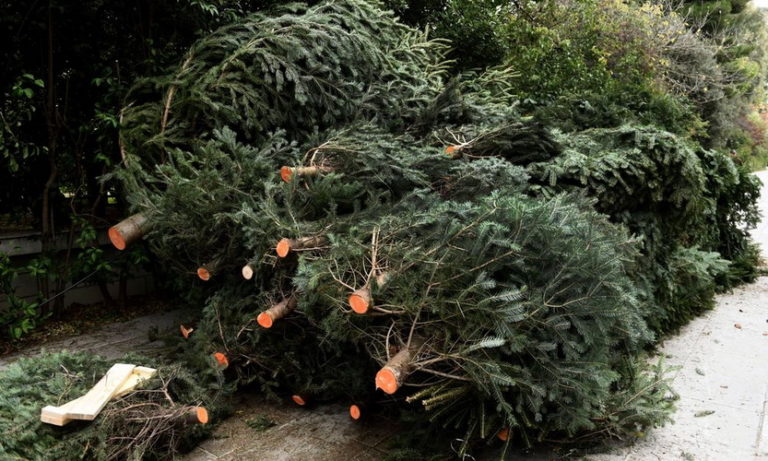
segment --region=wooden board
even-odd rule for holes
[[[134,390],[139,385],[143,382],[155,376],[156,370],[152,368],[137,366],[131,375],[113,395],[112,398],[115,399],[127,394]]]
[[[68,411],[70,418],[74,419],[93,420],[96,416],[111,398],[113,394],[117,392],[125,381],[132,375],[135,365],[123,364],[114,364],[99,382],[86,393],[81,399],[79,403]]]
[[[132,391],[142,382],[154,376],[156,369],[123,364],[116,364],[108,372],[88,393],[59,407],[49,406],[44,407],[41,412],[41,422],[62,426],[75,419],[93,420],[110,399],[119,397]],[[116,383],[122,380],[121,384]]]

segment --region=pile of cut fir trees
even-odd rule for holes
[[[659,367],[649,368],[643,354],[661,334],[673,330],[711,304],[715,290],[751,276],[754,256],[745,228],[754,221],[757,185],[724,154],[705,150],[655,127],[629,125],[570,133],[555,131],[519,111],[508,82],[522,77],[505,67],[454,76],[444,58],[448,46],[402,24],[372,1],[341,0],[310,7],[293,5],[225,27],[195,44],[173,75],[135,87],[122,117],[123,163],[116,173],[136,214],[109,230],[113,244],[121,249],[143,237],[191,303],[199,306],[199,318],[181,327],[184,338],[181,354],[187,368],[208,373],[211,388],[245,387],[302,404],[311,401],[348,401],[352,418],[383,411],[440,430],[460,456],[486,443],[506,449],[542,441],[585,440],[594,437],[630,437],[667,421],[672,407],[669,388]]]

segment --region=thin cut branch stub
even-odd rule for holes
[[[211,279],[215,272],[211,264],[205,264],[197,269],[197,274],[200,279],[204,281],[208,281]]]
[[[283,181],[287,183],[292,181],[295,177],[299,176],[312,177],[317,176],[324,172],[329,172],[332,168],[320,166],[309,166],[295,167],[283,166],[280,170],[280,176]]]
[[[321,236],[317,236],[313,237],[304,237],[296,239],[292,239],[284,238],[279,241],[276,246],[276,252],[279,258],[284,258],[292,251],[300,250],[310,248],[314,248],[323,245],[325,242],[325,238]]]
[[[282,318],[297,307],[297,297],[293,295],[284,299],[280,303],[276,304],[258,315],[257,320],[258,324],[264,328],[271,328],[274,322],[275,321]]]
[[[184,324],[180,324],[180,331],[182,335],[185,339],[188,339],[192,333],[193,332],[195,331],[195,328],[191,327],[187,328]]]
[[[217,364],[223,367],[223,368],[227,368],[229,365],[229,361],[226,355],[225,354],[220,352],[217,352],[213,354],[212,355]]]
[[[353,311],[358,314],[363,314],[367,313],[373,302],[370,288],[367,286],[356,290],[348,297],[348,303]],[[380,274],[375,278],[377,286],[380,288],[384,286],[389,279],[389,275],[385,272]]]
[[[410,372],[409,368],[412,358],[412,351],[408,348],[403,348],[388,361],[385,365],[376,375],[375,380],[376,388],[381,390],[388,394],[393,394],[399,389]]]
[[[450,157],[455,159],[461,157],[461,151],[463,147],[464,146],[458,145],[452,145],[445,148],[445,153]]]
[[[141,238],[149,227],[149,221],[143,214],[139,213],[131,216],[111,227],[108,231],[109,238],[114,247],[119,250],[123,250],[131,243]]]
[[[253,278],[254,274],[254,268],[250,265],[252,264],[247,264],[242,267],[241,272],[242,275],[245,280],[250,280]]]
[[[197,270],[197,274],[200,279],[204,281],[209,281],[210,279],[218,274],[222,266],[222,259],[220,256],[201,265]]]

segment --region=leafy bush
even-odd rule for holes
[[[4,293],[7,306],[0,310],[0,326],[2,326],[4,331],[0,332],[0,338],[7,336],[14,339],[18,339],[36,327],[38,323],[45,319],[45,315],[41,313],[37,303],[27,301],[16,294],[16,290],[13,285],[21,269],[14,266],[7,254],[0,252],[0,293]]]

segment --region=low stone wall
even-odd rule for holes
[[[41,252],[40,233],[30,231],[0,234],[0,252],[7,254],[16,262],[21,265]],[[87,280],[63,294],[64,305],[68,306],[72,304],[94,304],[102,301],[102,295],[96,283],[92,280]],[[128,296],[142,295],[151,293],[155,287],[152,275],[145,271],[135,271],[127,281],[126,287]],[[29,300],[34,300],[38,292],[37,278],[29,275],[20,275],[14,282],[14,286],[16,295]],[[107,253],[107,259],[118,253],[110,244],[105,229],[99,231],[99,242],[104,248]],[[65,231],[54,235],[54,248],[61,250],[66,250],[69,232]],[[112,296],[117,298],[119,290],[118,281],[108,283],[107,288]],[[7,297],[0,293],[0,311],[8,306]]]

